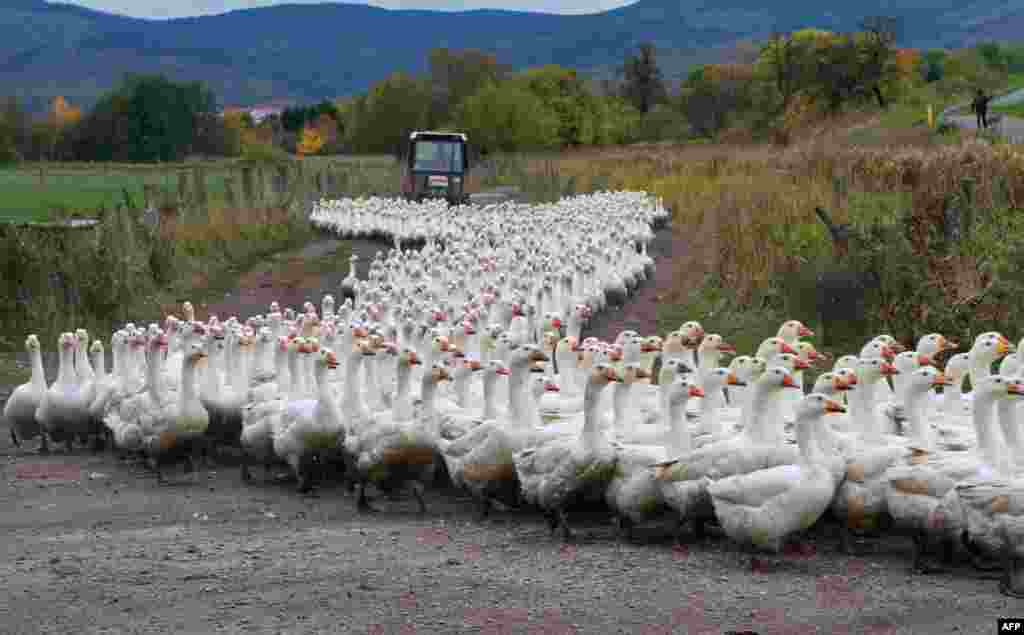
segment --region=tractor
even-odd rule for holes
[[[420,201],[431,198],[446,199],[449,205],[469,204],[469,195],[465,190],[465,179],[470,167],[469,148],[465,133],[422,131],[415,131],[410,134],[409,141],[402,154],[402,177],[401,189],[403,197],[408,200]]]

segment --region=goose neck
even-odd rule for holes
[[[509,405],[508,409],[511,422],[525,422],[525,414],[522,400],[524,389],[525,379],[524,375],[526,370],[525,366],[518,365],[512,368],[512,373],[509,377],[508,386]]]
[[[581,441],[585,449],[592,450],[598,447],[600,438],[599,434],[597,410],[600,394],[603,387],[588,382],[584,395],[583,423],[580,435]]]
[[[1001,457],[1005,460],[1007,473],[1013,468],[1013,464],[1020,461],[1022,449],[1021,438],[1016,419],[1016,414],[1018,403],[1015,399],[1003,399],[998,404],[998,421],[1002,434],[1005,446],[1001,449]]]
[[[45,391],[47,387],[42,359],[41,351],[35,348],[31,353],[31,362],[32,366],[31,383],[35,391]]]
[[[924,397],[930,393],[906,394],[903,406],[911,437],[924,449],[931,449],[931,425],[922,418],[922,410]]]
[[[979,451],[982,458],[990,465],[994,464],[998,456],[998,442],[992,424],[992,418],[994,406],[993,399],[987,397],[975,398],[972,415]]]
[[[851,413],[855,420],[860,424],[862,436],[871,439],[877,439],[881,433],[878,421],[874,411],[876,380],[859,382],[850,399]]]
[[[774,415],[774,404],[780,396],[781,388],[775,387],[769,387],[758,385],[755,389],[751,402],[747,421],[744,430],[750,440],[755,443],[769,443],[776,442],[784,436],[783,421],[776,416],[774,421],[770,421],[769,413]]]

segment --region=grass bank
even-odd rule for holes
[[[674,210],[675,229],[689,246],[674,262],[673,288],[666,293],[657,315],[661,332],[675,329],[685,320],[698,319],[748,352],[788,318],[799,318],[821,333],[820,346],[835,353],[855,352],[872,335],[886,331],[907,342],[934,330],[967,342],[981,332],[998,329],[1014,339],[1023,335],[1012,317],[1024,308],[1024,225],[1018,212],[1024,205],[1024,153],[1020,148],[971,140],[943,139],[930,132],[915,143],[858,145],[845,129],[793,147],[707,145],[586,151],[559,158],[556,168],[564,180],[607,181],[614,187],[645,190],[664,197]],[[854,234],[844,250],[838,248],[814,209],[824,208],[835,222],[849,225]],[[524,161],[527,170],[543,173],[549,160]],[[839,297],[839,306],[830,308],[829,299]]]
[[[138,203],[145,199],[147,187],[162,192],[175,192],[179,187],[180,175],[193,176],[196,167],[204,170],[206,193],[212,206],[229,206],[230,178],[245,162],[236,158],[160,164],[28,162],[0,168],[0,191],[5,192],[0,202],[0,221],[48,221],[71,215],[93,216],[101,209],[109,209],[124,202],[125,196]],[[309,157],[303,160],[310,170],[342,170],[351,175],[353,190],[367,190],[389,180],[394,171],[394,158],[383,156],[329,157]]]
[[[75,230],[0,222],[0,290],[10,301],[0,306],[0,351],[21,350],[25,333],[38,333],[48,350],[60,332],[81,327],[96,333],[109,333],[113,325],[130,320],[143,323],[160,319],[184,299],[199,301],[220,296],[237,283],[239,275],[278,252],[300,247],[315,238],[305,215],[312,200],[321,196],[355,196],[396,191],[399,180],[393,162],[362,158],[338,168],[338,160],[329,162],[335,172],[325,172],[325,161],[271,166],[245,178],[254,182],[256,192],[243,194],[230,165],[218,164],[225,190],[218,196],[215,177],[207,178],[201,197],[197,188],[181,198],[176,178],[161,188],[152,166],[73,166],[82,171],[76,186],[44,193],[40,198],[68,196],[67,200],[84,200],[81,185],[96,177],[95,170],[110,170],[122,183],[132,180],[149,187],[155,210],[144,215],[130,191],[121,192],[121,198],[89,212],[100,220],[94,228]],[[163,168],[171,173],[193,169],[193,165],[177,164]],[[61,215],[50,209],[45,215],[49,220]],[[21,174],[31,174],[31,168],[22,168]]]

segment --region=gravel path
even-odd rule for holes
[[[0,460],[6,460],[0,492],[0,529],[5,537],[4,588],[0,593],[6,633],[110,632],[157,633],[247,632],[438,633],[723,633],[731,629],[768,633],[991,633],[997,616],[1020,614],[1020,605],[997,594],[994,581],[980,580],[964,567],[947,576],[913,577],[908,573],[909,541],[894,539],[860,545],[867,555],[853,559],[836,554],[837,541],[828,527],[811,543],[752,571],[749,558],[720,538],[675,549],[657,525],[639,533],[634,544],[619,544],[608,521],[597,513],[573,516],[580,538],[567,547],[550,538],[543,519],[531,513],[502,513],[482,525],[472,520],[473,506],[456,492],[431,491],[426,516],[420,518],[412,501],[383,502],[384,512],[368,517],[355,514],[353,497],[337,487],[324,487],[314,496],[299,496],[290,484],[242,484],[236,470],[225,467],[198,479],[159,487],[152,477],[105,454],[18,458],[0,441]]]
[[[725,539],[712,539],[677,549],[658,525],[638,531],[635,544],[619,544],[607,518],[596,510],[572,516],[580,538],[568,547],[550,538],[541,516],[528,512],[500,513],[482,525],[473,520],[474,506],[457,491],[428,491],[428,514],[419,516],[412,501],[382,502],[383,514],[357,515],[352,495],[327,483],[312,496],[299,496],[290,483],[242,483],[236,468],[223,465],[205,477],[159,487],[151,476],[106,454],[39,457],[15,452],[5,434],[0,436],[2,473],[0,529],[7,545],[0,605],[5,633],[300,633],[323,632],[384,634],[523,633],[551,635],[572,633],[709,634],[737,630],[762,634],[801,633],[991,633],[996,617],[1021,614],[1021,605],[998,594],[995,583],[962,566],[950,574],[923,578],[908,574],[910,543],[897,537],[861,542],[862,557],[839,556],[834,528],[825,525],[808,544],[756,568]],[[335,257],[340,247],[360,253],[363,268],[382,244],[324,239],[275,261],[292,263],[287,276],[261,270],[244,275],[238,289],[200,310],[224,315],[262,312],[273,298],[294,306],[336,289],[348,270],[302,274],[300,263]],[[653,333],[657,297],[672,278],[668,261],[681,244],[667,231],[659,233],[651,251],[659,266],[655,280],[647,283],[625,310],[598,316],[587,331],[609,339],[625,327]],[[50,379],[56,366],[48,355]]]

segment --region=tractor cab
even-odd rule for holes
[[[408,147],[404,153],[402,164],[402,194],[406,199],[418,201],[429,198],[445,198],[451,205],[468,203],[469,198],[464,188],[466,175],[470,167],[466,135],[462,133],[415,131],[410,134]]]

